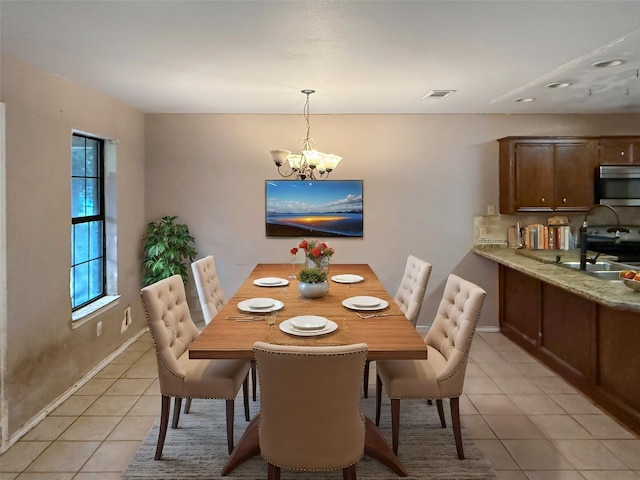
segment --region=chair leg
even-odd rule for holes
[[[249,408],[249,376],[248,374],[243,383],[243,400],[245,416],[246,421],[250,421]]]
[[[400,399],[391,399],[391,405],[392,427],[392,445],[393,451],[396,455],[398,454],[399,434],[400,408]]]
[[[381,405],[382,387],[382,381],[380,376],[376,374],[376,413],[375,422],[376,426],[379,426],[380,422]]]
[[[344,468],[343,469],[343,480],[356,480],[356,466],[355,464],[348,467]]]
[[[190,398],[186,398],[184,410],[185,415],[186,414],[188,414],[190,410],[191,402],[192,399]]]
[[[252,388],[253,399],[254,403],[257,399],[257,372],[256,361],[252,358],[251,363]]]
[[[164,443],[166,436],[168,423],[170,404],[170,397],[162,394],[161,401],[161,414],[158,439],[156,451],[154,459],[156,460],[160,460],[162,454]]]
[[[459,410],[459,397],[455,397],[450,399],[450,405],[452,420],[453,429],[456,446],[457,451],[459,459],[465,459],[464,454],[462,441],[461,434],[461,428]]]
[[[174,429],[178,428],[178,424],[179,420],[181,407],[182,403],[182,397],[175,397],[174,402],[174,410],[173,415],[172,428]]]
[[[364,367],[363,388],[363,394],[364,398],[368,398],[368,386],[369,376],[370,364],[369,360],[366,360],[365,363]]]
[[[443,405],[443,400],[441,399],[436,399],[436,403],[441,423],[441,428],[446,428],[446,424]]]
[[[230,455],[234,448],[234,437],[233,439],[234,431],[234,399],[226,399],[226,413],[227,435],[228,452]]]
[[[279,467],[268,462],[268,475],[267,480],[280,480],[280,471],[281,471],[280,467]]]

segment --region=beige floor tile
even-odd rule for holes
[[[467,367],[465,374],[465,379],[467,379],[471,377],[482,377],[487,378],[488,376],[484,370],[479,365],[474,362],[468,362]]]
[[[148,331],[127,348],[127,351],[136,351],[145,352],[152,348],[153,348],[153,340],[151,336]]]
[[[502,440],[507,439],[537,439],[544,438],[543,434],[535,426],[524,414],[519,415],[483,415],[485,420],[497,437]]]
[[[81,416],[60,436],[59,440],[68,441],[100,441],[105,440],[122,418],[118,416]]]
[[[139,416],[159,416],[161,408],[161,400],[160,396],[145,395],[139,398],[131,409],[128,415]]]
[[[75,472],[62,472],[32,473],[24,472],[18,476],[16,480],[70,480],[74,478]]]
[[[499,386],[504,393],[510,394],[541,394],[543,393],[531,380],[520,376],[519,378],[493,378],[494,382]]]
[[[537,363],[537,361],[534,357],[523,350],[519,350],[517,351],[511,351],[499,352],[500,355],[505,359],[514,364],[523,363]]]
[[[527,480],[526,475],[522,471],[518,470],[496,470],[496,476],[498,480]]]
[[[540,377],[536,378],[531,378],[532,382],[536,384],[544,393],[551,394],[576,394],[579,392],[577,390],[560,377]]]
[[[159,382],[156,378],[147,389],[144,393],[143,395],[153,395],[157,396],[161,395],[161,393],[159,385]]]
[[[131,365],[141,358],[145,352],[137,351],[126,350],[113,360],[110,364],[126,364]]]
[[[133,365],[124,373],[123,378],[147,378],[154,379],[158,377],[158,369],[156,363],[142,363],[138,362]]]
[[[91,456],[100,445],[100,442],[77,442],[79,441],[67,442],[58,441],[53,443],[25,470],[28,472],[77,472]]]
[[[504,393],[502,389],[489,377],[472,377],[468,378],[465,378],[463,389],[464,393],[469,395],[472,394],[499,394]]]
[[[497,439],[496,435],[486,422],[483,416],[479,415],[461,415],[461,422],[467,432],[474,440],[481,439]]]
[[[478,363],[481,369],[490,377],[495,380],[499,378],[508,378],[513,377],[518,378],[522,377],[522,372],[509,363],[503,362],[498,363]]]
[[[610,469],[612,470],[628,468],[620,458],[614,454],[598,440],[553,440],[553,443],[557,450],[578,470],[599,470]]]
[[[472,345],[470,352],[470,358],[475,362],[480,364],[483,363],[501,363],[506,361],[505,358],[493,349],[489,347],[477,347],[474,341]]]
[[[140,441],[106,441],[100,446],[82,468],[80,472],[123,472],[140,445]]]
[[[470,415],[479,414],[479,413],[473,404],[466,395],[461,395],[459,403],[460,415]]]
[[[122,418],[121,422],[116,426],[107,439],[108,440],[136,440],[140,441],[144,439],[151,428],[156,418],[155,416],[137,416],[129,415]]]
[[[157,368],[157,355],[155,349],[156,348],[154,348],[149,351],[145,352],[136,363],[137,364],[151,364],[156,366]]]
[[[508,396],[512,401],[524,414],[561,414],[565,413],[561,407],[548,396],[543,394],[539,395],[535,395],[527,394],[523,395],[517,394]]]
[[[572,465],[555,447],[550,441],[545,439],[535,440],[514,440],[503,440],[505,447],[517,464],[523,470],[569,470],[574,469]]]
[[[490,461],[494,469],[512,470],[519,468],[510,454],[505,448],[503,444],[500,440],[480,439],[475,441],[475,442],[479,448]]]
[[[47,440],[51,441],[55,440],[76,420],[76,416],[48,416],[39,423],[21,439],[27,441],[40,440]]]
[[[584,480],[584,478],[578,471],[572,470],[546,470],[542,471],[527,471],[526,473],[528,480]]]
[[[604,470],[596,471],[584,471],[580,471],[580,472],[586,480],[636,480],[640,479],[640,473],[632,471],[619,471],[621,470],[611,471]]]
[[[97,400],[86,410],[84,415],[97,416],[125,416],[140,397],[136,396],[114,396],[102,396]]]
[[[513,415],[522,413],[510,399],[507,395],[503,394],[499,395],[466,395],[473,404],[479,413],[485,415],[496,414]]]
[[[125,364],[109,364],[104,367],[100,372],[98,372],[94,378],[98,378],[102,379],[107,378],[112,378],[116,379],[121,377],[127,370],[129,366]]]
[[[509,340],[503,335],[500,333],[488,333],[480,333],[478,334],[480,338],[497,351],[519,352],[523,350],[518,346],[514,343]]]
[[[142,395],[153,382],[153,378],[123,378],[116,380],[103,395]]]
[[[117,380],[112,378],[92,378],[76,392],[75,391],[74,396],[80,396],[87,395],[92,396],[97,395],[101,395]]]
[[[629,431],[606,414],[600,414],[596,415],[573,415],[574,419],[590,432],[593,437],[597,439],[636,439],[636,437]]]
[[[82,396],[72,395],[48,415],[51,416],[78,416],[84,413],[99,397],[98,395]]]
[[[121,480],[122,477],[121,472],[79,472],[72,480]]]
[[[622,459],[628,466],[635,470],[640,470],[640,440],[602,440],[603,444],[618,457]]]
[[[592,439],[591,434],[569,415],[531,415],[529,418],[548,439]]]
[[[0,472],[21,472],[26,468],[40,455],[47,449],[51,442],[30,441],[18,441],[6,452],[0,455]]]
[[[0,480],[15,480],[20,474],[19,472],[0,472]]]
[[[594,403],[582,395],[573,393],[575,394],[549,394],[550,398],[563,408],[563,410],[569,414],[601,414],[602,412]]]
[[[514,363],[514,368],[521,372],[524,376],[528,378],[545,377],[555,377],[559,376],[547,367],[539,363],[528,362],[526,363]]]

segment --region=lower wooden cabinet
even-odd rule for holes
[[[503,334],[521,346],[588,396],[629,428],[640,434],[640,349],[638,343],[640,336],[640,312],[615,309],[594,302],[505,266],[500,265],[500,326]]]

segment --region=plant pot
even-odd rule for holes
[[[301,295],[307,298],[320,298],[326,295],[329,291],[329,285],[327,281],[319,283],[298,282],[298,289]]]

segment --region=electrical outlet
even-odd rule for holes
[[[198,295],[197,292],[197,288],[196,290],[195,288],[191,290],[191,295],[192,297],[196,297]]]
[[[96,332],[98,337],[102,335],[103,327],[102,321],[98,321],[96,327]]]
[[[490,216],[495,215],[495,207],[493,204],[489,204],[487,207],[487,215]]]

